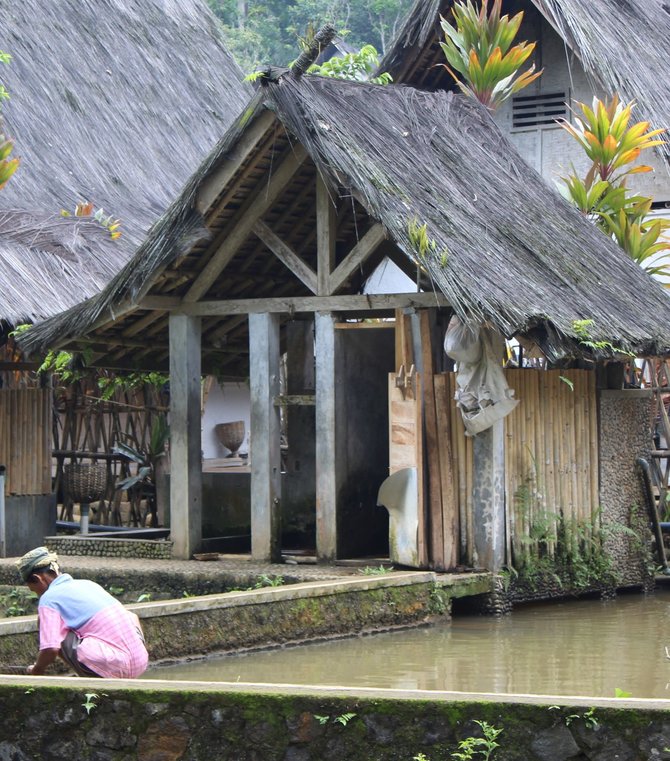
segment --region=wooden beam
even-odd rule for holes
[[[170,340],[170,432],[171,454],[170,503],[170,526],[174,557],[180,559],[190,559],[199,548],[202,540],[202,501],[200,387],[201,379],[201,328],[199,319],[181,315],[171,315],[169,324]]]
[[[340,312],[363,312],[375,310],[391,310],[402,308],[447,307],[449,305],[442,293],[420,292],[419,293],[322,296],[292,297],[279,297],[263,299],[248,299],[216,301],[202,301],[190,304],[183,304],[180,308],[173,310],[177,313],[206,317],[239,314],[270,313],[284,313],[289,314],[301,312],[327,311]]]
[[[315,395],[307,394],[297,394],[292,395],[280,395],[275,397],[273,401],[274,405],[283,407],[290,406],[314,406],[316,403],[316,399]]]
[[[335,351],[336,341],[333,316],[329,313],[316,313],[315,318],[316,396],[316,551],[318,562],[331,562],[337,558],[337,490],[336,424]]]
[[[307,151],[296,143],[263,187],[259,189],[254,199],[243,215],[230,230],[224,230],[213,242],[212,248],[215,252],[198,276],[184,297],[185,302],[195,302],[204,295],[246,240],[258,220],[272,205],[302,165],[307,157]]]
[[[249,317],[249,330],[251,418],[250,452],[251,468],[251,552],[253,560],[267,562],[279,562],[281,558],[281,472],[280,449],[280,409],[274,405],[274,398],[279,395],[280,356],[279,339],[279,319],[277,315],[256,314]]]
[[[241,167],[272,126],[276,118],[274,113],[270,111],[265,111],[245,130],[230,152],[221,158],[219,165],[213,170],[200,186],[197,195],[195,204],[198,211],[204,216],[232,178]]]
[[[376,223],[351,250],[345,258],[330,275],[328,292],[332,294],[336,293],[347,281],[360,266],[386,238],[386,233],[381,223]]]
[[[317,294],[317,275],[292,249],[260,219],[253,227],[253,232],[297,278],[313,293]]]
[[[181,297],[154,295],[149,294],[142,298],[137,305],[137,309],[152,311],[170,311],[170,310],[178,307],[181,303]]]
[[[316,187],[316,218],[317,240],[317,269],[318,295],[330,295],[330,276],[335,264],[336,229],[337,219],[336,208],[327,186],[321,176],[317,172]]]

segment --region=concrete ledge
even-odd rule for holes
[[[128,605],[142,620],[152,661],[193,657],[209,653],[255,649],[332,637],[338,637],[424,624],[434,618],[449,617],[452,598],[470,594],[481,594],[491,591],[492,576],[486,573],[450,575],[407,571],[375,576],[352,576],[331,580],[307,582],[278,587],[267,587],[248,591]],[[37,647],[37,622],[35,616],[0,620],[0,671],[11,672],[32,661]]]

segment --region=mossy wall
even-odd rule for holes
[[[5,719],[0,725],[0,758],[20,760],[38,758],[47,761],[67,758],[79,761],[355,761],[412,761],[420,752],[431,761],[447,761],[463,738],[482,734],[477,720],[503,730],[498,739],[500,746],[490,757],[493,761],[628,760],[667,759],[670,742],[670,715],[661,707],[620,707],[565,704],[560,707],[542,703],[485,701],[441,696],[425,699],[390,699],[386,697],[308,693],[269,694],[241,689],[200,691],[185,683],[180,690],[153,689],[148,683],[116,688],[113,683],[90,680],[50,686],[36,678],[24,684],[0,685],[0,701]]]
[[[130,605],[142,620],[151,662],[192,657],[204,654],[274,646],[418,625],[450,615],[452,597],[463,593],[463,587],[482,592],[489,590],[491,580],[483,574],[480,579],[472,576],[460,585],[438,588],[430,572],[411,572],[404,575],[394,574],[392,581],[381,577],[360,578],[322,583],[309,583],[169,601]],[[36,617],[28,617],[0,620],[0,673],[20,673],[34,660],[38,645]]]

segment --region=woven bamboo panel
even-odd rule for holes
[[[574,520],[592,526],[598,510],[598,455],[595,373],[585,370],[544,370],[523,369],[506,371],[507,380],[520,403],[505,420],[505,490],[508,558],[513,547],[528,546],[528,537],[533,527],[543,523],[555,531],[555,515],[562,515],[565,520]],[[471,563],[473,556],[473,469],[472,438],[466,437],[460,414],[453,399],[455,388],[455,373],[449,373],[448,378],[450,400],[452,460],[460,518],[460,547],[462,560]]]
[[[0,389],[0,464],[6,466],[5,495],[30,495],[47,494],[51,492],[51,451],[52,393],[50,388],[20,388],[16,389]]]

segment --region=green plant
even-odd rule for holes
[[[526,87],[541,75],[541,71],[536,73],[534,64],[524,73],[518,72],[536,48],[534,43],[522,42],[512,46],[523,18],[523,12],[517,13],[511,20],[508,15],[501,16],[502,0],[494,0],[489,12],[489,0],[483,0],[479,11],[471,1],[456,2],[452,9],[455,27],[441,17],[441,26],[446,38],[440,44],[450,66],[446,67],[463,93],[478,100],[486,106],[493,109],[517,92]]]
[[[4,617],[16,617],[30,614],[35,612],[38,596],[33,592],[21,587],[12,587],[6,592],[0,595],[0,604],[4,608]]]
[[[628,692],[617,687],[615,689],[615,697],[624,699],[627,698],[632,697],[632,693]]]
[[[112,585],[111,584],[108,588],[109,593],[114,596],[119,596],[123,594],[125,590],[123,587],[116,586]]]
[[[622,104],[616,94],[607,102],[595,98],[591,107],[578,102],[579,113],[574,112],[574,124],[562,119],[561,125],[578,143],[592,164],[583,178],[573,168],[570,174],[562,179],[561,191],[581,211],[593,219],[598,226],[624,249],[630,257],[651,274],[670,274],[670,254],[658,255],[664,251],[668,252],[669,244],[664,235],[670,228],[670,219],[649,216],[652,206],[652,198],[631,194],[625,183],[631,175],[653,171],[650,166],[636,163],[642,151],[665,143],[657,138],[665,129],[649,130],[649,122],[630,123],[634,103]]]
[[[470,736],[460,741],[458,747],[457,751],[452,752],[451,757],[460,761],[471,761],[475,759],[482,759],[482,761],[489,761],[492,757],[493,751],[501,745],[496,740],[504,730],[493,726],[484,721],[480,721],[476,720],[475,723],[479,725],[483,733],[483,737],[478,737]]]
[[[435,582],[430,587],[428,607],[429,611],[432,615],[443,615],[449,612],[450,608],[449,604],[450,600],[449,596],[444,589],[440,588]]]
[[[591,333],[595,323],[593,319],[582,319],[580,320],[574,320],[571,325],[573,333],[581,345],[595,351],[605,351],[617,354],[623,354],[634,357],[634,354],[605,340],[595,340]]]
[[[587,729],[598,729],[599,723],[595,715],[595,707],[592,707],[582,714],[570,714],[565,717],[565,722],[567,726],[570,726],[574,721],[581,720]]]
[[[273,576],[266,574],[261,574],[256,584],[251,588],[256,589],[267,587],[276,587],[281,586],[285,584],[285,580],[283,576],[279,575]]]
[[[85,693],[85,702],[81,704],[85,709],[89,716],[93,709],[97,707],[97,703],[95,702],[100,696],[96,693]]]
[[[421,752],[419,753],[413,757],[412,761],[430,761],[430,759],[422,753]]]
[[[349,712],[333,717],[331,722],[340,724],[345,727],[357,714],[352,712]],[[322,725],[327,724],[331,719],[330,715],[314,715],[314,718]]]
[[[389,569],[382,565],[376,567],[366,566],[360,569],[359,572],[364,575],[384,575],[389,573]]]
[[[150,593],[143,593],[138,596],[137,601],[139,603],[146,602],[150,602],[152,599],[152,594]]]
[[[326,77],[358,81],[367,81],[371,83],[385,85],[393,81],[391,76],[387,71],[375,77],[371,76],[377,69],[379,65],[379,56],[376,48],[369,44],[363,46],[359,51],[346,54],[340,57],[335,56],[320,64],[314,64],[308,68],[307,73]]]

